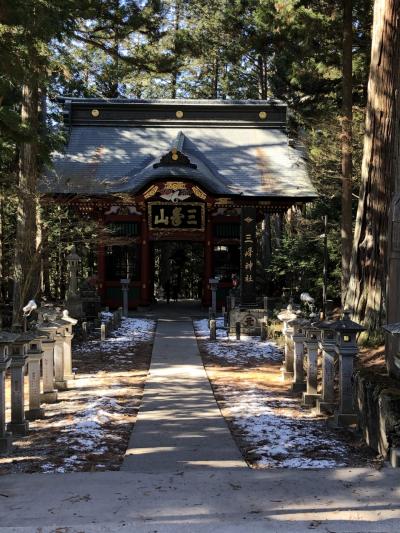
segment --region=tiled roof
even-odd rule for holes
[[[290,197],[307,200],[315,197],[316,193],[309,179],[302,153],[289,145],[286,133],[283,129],[242,124],[237,127],[223,123],[218,127],[199,123],[195,125],[129,125],[77,124],[72,122],[68,144],[64,153],[55,153],[53,159],[53,167],[46,172],[41,181],[41,192],[49,193],[107,194],[121,192],[136,192],[157,178],[183,178],[192,179],[214,194],[272,197]],[[158,166],[160,159],[175,147],[190,160],[191,166],[180,165]],[[89,101],[93,105],[97,105],[95,101]]]

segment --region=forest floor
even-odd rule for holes
[[[301,407],[300,396],[290,392],[287,385],[281,381],[282,350],[272,342],[261,343],[258,338],[244,337],[239,341],[228,337],[219,319],[216,342],[209,341],[208,320],[197,320],[194,324],[204,364],[214,391],[215,397],[236,441],[249,465],[254,468],[327,468],[368,466],[381,467],[381,462],[353,431],[328,427],[326,418],[313,415],[309,409]]]
[[[23,472],[29,473],[38,472],[52,473],[57,472],[118,470],[122,461],[141,401],[144,386],[150,364],[155,324],[152,320],[129,318],[123,320],[120,327],[113,332],[105,341],[91,340],[73,347],[73,361],[76,368],[76,379],[69,382],[70,389],[59,393],[59,402],[52,404],[45,404],[45,418],[30,423],[28,436],[14,439],[12,453],[5,457],[0,457],[0,474]],[[10,397],[9,390],[6,397]]]

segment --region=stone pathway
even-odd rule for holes
[[[258,471],[249,469],[242,460],[216,405],[198,353],[191,321],[159,321],[150,378],[146,386],[144,400],[123,467],[121,472],[14,475],[0,476],[0,533],[117,533],[134,531],[138,533],[201,533],[217,531],[221,533],[307,533],[311,530],[323,533],[385,533],[400,531],[400,470],[385,468],[379,471],[368,468],[340,468],[316,471],[295,469]]]
[[[153,473],[181,471],[191,469],[220,467],[227,468],[247,468],[215,401],[199,352],[191,320],[184,321],[158,320],[149,376],[146,383],[143,400],[122,468],[127,471]]]

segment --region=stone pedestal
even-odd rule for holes
[[[217,290],[219,282],[219,278],[210,278],[209,281],[209,285],[211,290],[212,302],[212,306],[211,304],[212,311],[214,314],[214,316],[216,316],[217,310]]]
[[[124,278],[120,280],[122,290],[123,308],[123,315],[124,317],[128,317],[128,313],[129,309],[128,310],[129,298],[129,279]]]
[[[6,425],[5,420],[6,408],[5,379],[6,371],[10,363],[9,358],[0,362],[0,453],[7,453],[11,450],[12,442],[12,434],[6,431]]]
[[[11,363],[10,352],[10,347],[13,341],[14,342],[18,335],[0,330],[0,454],[6,454],[10,452],[12,447],[12,437],[11,433],[7,431],[6,424],[6,388],[5,384],[6,372]]]
[[[353,364],[354,357],[356,354],[352,351],[348,351],[347,353],[342,349],[339,353],[339,405],[334,414],[334,421],[336,426],[343,427],[352,425],[357,423],[357,416],[354,411],[353,404],[353,390],[352,386]]]
[[[334,410],[336,405],[335,401],[334,386],[334,377],[335,343],[324,343],[325,342],[319,344],[322,351],[322,389],[321,398],[317,400],[315,411],[316,414],[331,414]]]
[[[64,365],[64,379],[67,380],[73,379],[72,364],[72,340],[74,336],[73,334],[66,332],[63,338],[63,343]]]
[[[358,353],[357,336],[364,328],[350,319],[350,311],[345,309],[342,319],[336,322],[333,328],[337,335],[337,343],[336,350],[339,360],[339,403],[338,408],[334,414],[334,423],[338,426],[346,426],[356,424],[358,419],[353,406],[353,381],[354,359]]]
[[[57,400],[58,391],[54,388],[54,353],[55,339],[50,339],[47,341],[43,341],[42,345],[43,351],[42,365],[43,377],[43,386],[42,401],[46,403],[55,403]]]
[[[286,309],[283,310],[279,313],[277,318],[283,323],[283,327],[282,332],[284,336],[285,340],[284,353],[284,360],[283,365],[281,370],[282,376],[283,381],[292,381],[294,376],[294,360],[293,343],[291,339],[291,336],[293,332],[293,328],[288,325],[289,320],[295,319],[297,315],[293,311],[292,304],[289,304]]]
[[[210,339],[211,341],[215,341],[216,339],[216,321],[215,319],[211,319],[210,322]]]
[[[64,376],[64,337],[61,333],[57,333],[55,337],[54,356],[54,370],[55,376],[54,383],[56,390],[67,390],[68,384]]]
[[[288,327],[289,326],[284,327],[286,330],[285,336],[284,355],[284,360],[282,370],[282,377],[283,381],[293,381],[294,377],[294,345],[291,336],[293,332],[292,328]]]
[[[307,368],[306,392],[303,393],[302,400],[302,405],[306,407],[311,407],[315,406],[316,402],[319,397],[317,390],[318,380],[317,382],[318,362],[318,342],[315,340],[305,340],[305,346],[307,350]]]
[[[72,340],[74,336],[72,331],[74,326],[77,324],[78,320],[70,316],[68,310],[64,310],[62,314],[61,321],[64,326],[64,342],[63,346],[64,362],[64,379],[66,380],[74,378],[72,368]]]
[[[292,392],[302,392],[306,390],[306,385],[304,381],[304,342],[305,338],[304,335],[293,335],[292,337],[294,348],[294,363],[293,367],[294,371],[292,387]]]
[[[24,436],[28,433],[29,424],[25,417],[24,394],[24,373],[26,361],[26,344],[21,343],[14,346],[14,352],[11,357],[11,363],[10,367],[11,371],[11,421],[7,425],[7,430],[15,435]]]
[[[29,420],[33,420],[41,418],[44,418],[44,410],[41,406],[41,401],[40,386],[41,382],[40,375],[40,365],[43,354],[40,344],[31,343],[28,353],[28,365],[29,387],[29,409],[26,413],[26,418]]]

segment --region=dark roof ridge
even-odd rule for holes
[[[108,98],[83,98],[66,96],[64,97],[58,97],[57,100],[61,103],[67,102],[73,104],[92,104],[96,103],[107,104],[139,104],[172,105],[198,105],[203,106],[211,105],[232,106],[239,105],[258,106],[273,105],[286,107],[286,105],[283,101],[273,98],[263,100],[251,99],[195,99],[184,98],[178,99],[152,99]]]

